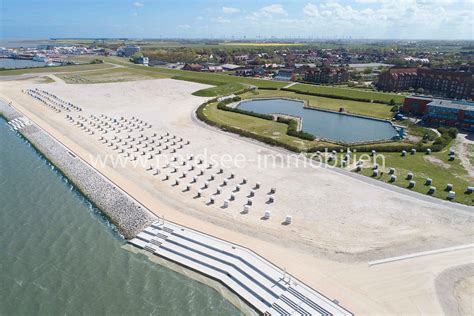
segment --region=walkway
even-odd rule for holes
[[[167,221],[157,221],[129,242],[137,247],[196,271],[223,283],[259,312],[266,315],[353,315],[337,303],[314,290],[248,249]]]
[[[297,84],[297,82],[293,82],[283,87],[285,89],[289,88],[296,84]]]

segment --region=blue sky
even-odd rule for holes
[[[336,38],[435,39],[474,39],[474,0],[305,0],[265,1],[254,0],[230,1],[204,0],[200,1],[182,0],[39,0],[0,0],[1,9],[0,22],[0,38],[96,37],[167,38],[171,37],[190,38],[234,38],[279,37]]]

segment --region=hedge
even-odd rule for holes
[[[258,87],[258,90],[280,90],[276,87]]]
[[[379,144],[357,145],[353,146],[336,144],[333,146],[319,145],[309,148],[306,152],[313,152],[329,150],[344,151],[350,148],[355,149],[359,152],[369,152],[373,150],[381,152],[400,152],[403,150],[409,151],[412,149],[419,151],[426,151],[429,147],[432,152],[438,152],[442,150],[456,137],[458,132],[456,128],[445,128],[441,127],[437,129],[442,136],[437,137],[431,146],[421,142],[414,144],[405,144],[395,145]],[[204,108],[209,104],[217,101],[215,98],[200,105],[197,110],[197,117],[202,121],[212,126],[215,126],[225,131],[228,131],[242,136],[251,138],[273,146],[279,146],[294,152],[302,152],[298,147],[281,142],[272,138],[255,134],[254,133],[223,124],[218,123],[208,119],[203,112]],[[288,124],[287,135],[298,137],[307,140],[314,140],[314,136],[304,132],[296,132],[297,124],[296,120],[279,117],[276,121]],[[261,118],[260,114],[227,107],[225,104],[221,104],[222,109],[238,113],[255,116]],[[218,103],[224,102],[229,103],[233,100],[240,97],[226,100]],[[266,114],[264,119],[269,119]]]
[[[277,120],[278,122],[287,124],[288,126],[287,134],[290,136],[296,137],[307,140],[311,141],[315,141],[315,136],[309,133],[307,133],[303,131],[299,131],[297,130],[298,126],[298,122],[297,121],[293,119],[289,119],[281,117],[278,117]]]
[[[293,92],[299,94],[317,96],[329,98],[347,100],[363,102],[376,103],[391,105],[394,105],[390,102],[396,102],[392,99],[389,101],[378,100],[374,100],[366,98],[348,97],[348,96],[335,95],[323,93],[311,92],[297,90],[293,88],[282,88],[279,90]]]
[[[428,145],[421,142],[414,144],[406,144],[394,145],[380,144],[360,145],[350,146],[336,145],[332,147],[324,146],[315,146],[308,150],[308,152],[324,151],[326,149],[336,150],[338,151],[342,149],[344,151],[351,148],[355,149],[359,152],[369,152],[375,150],[381,152],[400,152],[403,150],[409,151],[412,149],[419,151],[425,151],[429,148],[433,152],[438,152],[442,150],[456,137],[457,133],[457,128],[439,128],[438,130],[442,135],[436,138],[432,145]]]
[[[224,124],[220,124],[209,119],[205,116],[203,111],[206,106],[215,101],[209,100],[199,106],[196,112],[198,118],[202,121],[208,124],[219,128],[225,131],[231,132],[242,136],[254,139],[273,146],[279,146],[291,151],[296,152],[300,152],[299,148],[288,144],[282,143],[280,141],[267,137],[259,135],[240,129]]]
[[[248,115],[262,119],[269,120],[273,120],[273,115],[256,113],[257,112],[243,110],[238,108],[232,108],[225,105],[227,104],[241,100],[239,96],[233,98],[224,100],[217,104],[217,108],[221,110],[237,113],[241,114]],[[301,131],[297,131],[298,123],[296,120],[279,117],[278,116],[277,121],[288,125],[287,135],[299,138],[306,140],[313,141],[315,138],[315,136],[311,134]]]

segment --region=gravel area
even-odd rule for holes
[[[21,134],[26,138],[76,185],[82,192],[86,196],[109,218],[112,223],[116,225],[119,231],[124,237],[128,239],[132,238],[155,220],[157,218],[133,200],[88,165],[78,158],[70,154],[67,149],[36,126],[31,125],[21,129]],[[0,101],[0,113],[9,120],[22,116],[10,107]]]

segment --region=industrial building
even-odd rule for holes
[[[455,127],[466,130],[474,131],[474,102],[445,100],[436,99],[427,104],[427,111],[423,118],[424,121],[433,126],[444,126]]]
[[[442,126],[456,127],[465,130],[474,131],[474,102],[471,101],[457,100],[435,99],[421,96],[408,96],[405,100],[402,109],[401,109],[403,113],[421,117],[426,124],[437,127]]]

